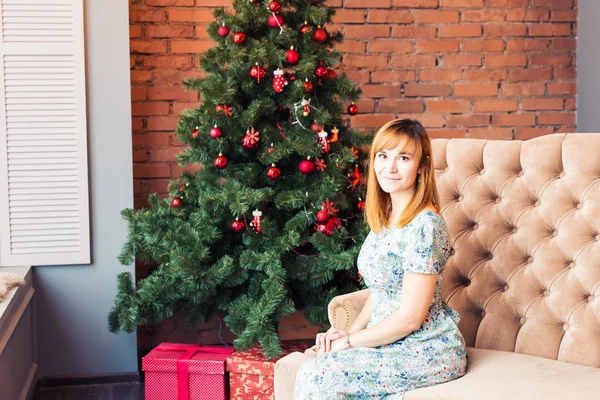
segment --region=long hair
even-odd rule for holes
[[[394,149],[404,142],[405,147],[412,146],[415,150],[415,155],[419,160],[418,170],[421,171],[420,179],[417,179],[414,195],[403,211],[397,227],[402,227],[410,223],[415,216],[425,208],[431,208],[439,214],[440,206],[435,177],[430,140],[424,128],[418,121],[407,119],[390,121],[381,127],[376,134],[370,149],[365,210],[364,214],[366,222],[374,232],[379,233],[383,227],[388,223],[391,211],[391,196],[382,190],[378,182],[374,169],[374,160],[376,153],[382,150]]]

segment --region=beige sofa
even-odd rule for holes
[[[440,385],[406,392],[405,400],[446,399],[467,400],[600,399],[600,134],[554,134],[525,141],[502,141],[467,139],[433,139],[434,162],[443,213],[453,244],[452,255],[446,267],[442,290],[445,301],[462,315],[460,326],[468,347],[468,367],[465,377]],[[275,367],[275,400],[292,399],[296,371],[301,364],[315,353],[309,350],[305,353],[293,353],[279,360]],[[349,326],[364,304],[366,290],[333,299],[329,307],[330,322],[338,328]]]

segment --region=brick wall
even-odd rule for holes
[[[330,0],[329,4],[339,9],[330,31],[341,30],[347,39],[338,47],[344,54],[341,69],[363,89],[363,98],[359,101],[360,113],[351,118],[351,126],[369,131],[396,117],[413,117],[423,122],[432,137],[460,137],[510,139],[524,139],[556,132],[575,131],[576,115],[576,68],[577,0]],[[184,91],[180,83],[185,77],[200,76],[197,55],[214,45],[207,37],[205,26],[212,21],[212,9],[216,6],[231,6],[231,0],[130,0],[131,70],[133,125],[135,205],[140,207],[150,192],[164,193],[169,179],[178,177],[181,171],[173,157],[182,147],[173,134],[180,111],[198,106],[198,94]],[[294,336],[314,336],[314,329],[297,317],[292,317],[282,326],[286,338]],[[169,321],[159,331],[176,331],[176,321]],[[215,322],[200,329],[206,335],[214,335]]]

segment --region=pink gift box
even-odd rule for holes
[[[161,343],[142,359],[142,369],[145,373],[145,400],[223,400],[228,399],[228,380],[225,369],[225,360],[233,352],[234,348],[230,346],[207,346],[192,344]]]

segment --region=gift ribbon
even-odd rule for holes
[[[177,373],[178,395],[178,400],[189,400],[189,361],[195,354],[199,352],[228,355],[231,354],[231,350],[217,347],[209,347],[200,345],[184,344],[171,344],[167,345],[159,345],[154,349],[158,351],[185,351],[177,360]]]

